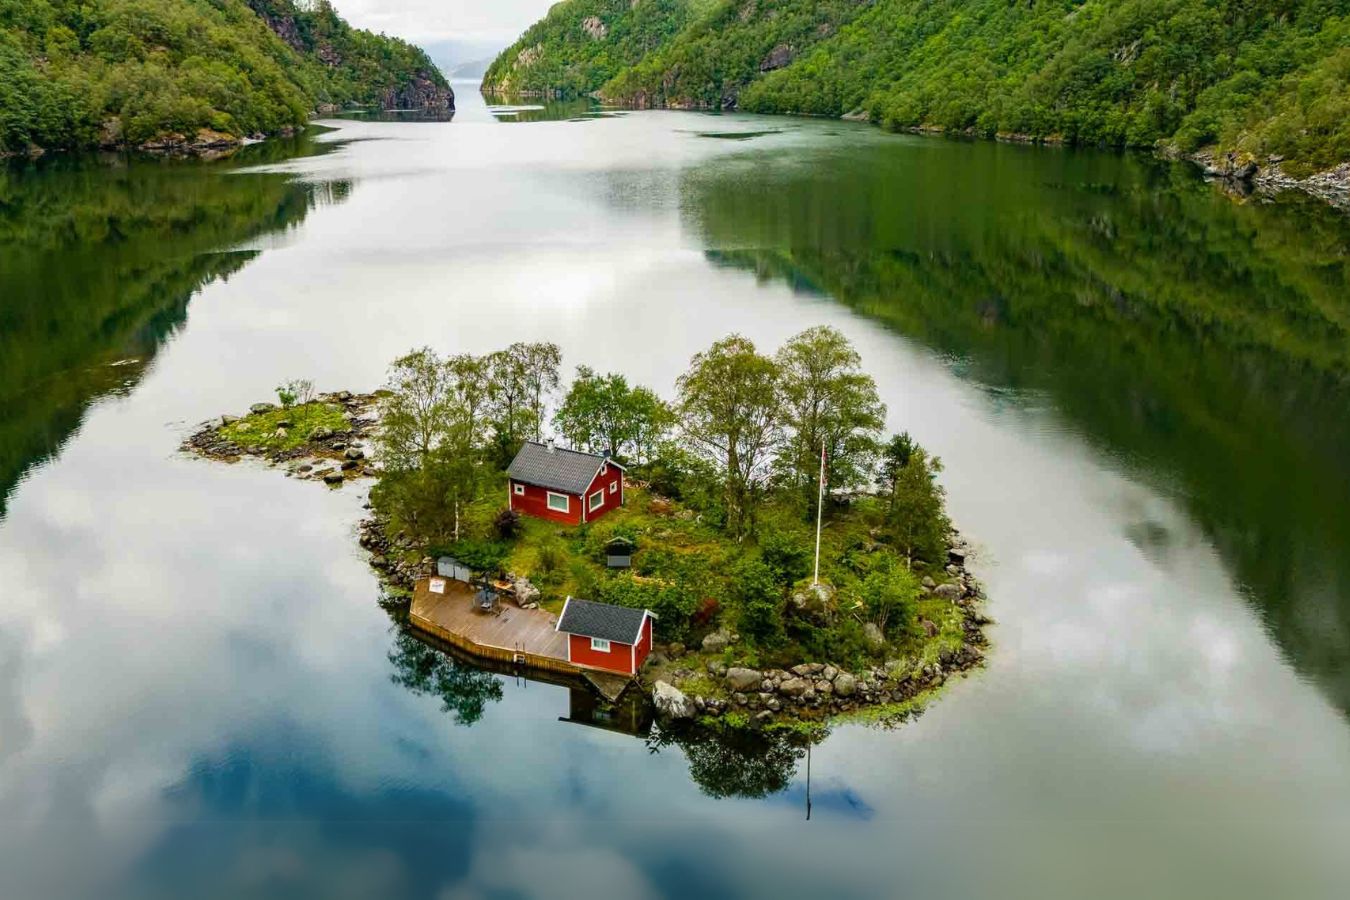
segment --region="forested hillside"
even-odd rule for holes
[[[592,92],[626,105],[717,108],[830,115],[860,114],[884,126],[1117,146],[1165,147],[1187,152],[1210,147],[1263,161],[1284,159],[1287,171],[1298,174],[1350,160],[1350,0],[821,0],[709,0],[705,2],[564,0],[494,65],[525,74],[515,80],[521,86]],[[653,50],[614,43],[658,6],[669,11],[664,21],[683,23]],[[584,17],[594,15],[606,34],[581,40]]]
[[[303,125],[313,110],[354,105],[453,107],[453,93],[423,51],[402,41],[352,28],[323,0],[0,0],[0,153],[41,149],[228,143],[246,135],[275,133]]]

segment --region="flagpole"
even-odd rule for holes
[[[819,571],[823,502],[823,491],[825,483],[826,443],[822,438],[822,446],[820,475],[818,491],[817,520],[817,528],[815,548],[815,565],[813,577],[813,586],[819,585]]]

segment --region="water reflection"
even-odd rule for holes
[[[1293,197],[1274,203],[1238,203],[1199,181],[1189,169],[1135,159],[1104,173],[1100,156],[1066,153],[1055,164],[1054,181],[1045,181],[1046,159],[1022,148],[957,147],[922,163],[883,148],[850,148],[847,166],[834,150],[790,159],[758,153],[689,171],[683,185],[685,216],[707,241],[709,261],[840,301],[939,351],[963,377],[983,384],[997,402],[1047,403],[1122,466],[1179,499],[1226,557],[1234,573],[1299,669],[1315,677],[1343,711],[1350,708],[1350,417],[1350,220],[1323,205]],[[1164,526],[1142,514],[1128,529],[1140,550],[1161,562],[1178,549]],[[998,157],[992,166],[970,166],[976,155]]]
[[[231,167],[176,160],[59,158],[48,161],[0,165],[0,423],[0,519],[4,518],[11,490],[27,469],[52,457],[79,426],[89,405],[102,396],[126,393],[140,381],[158,351],[185,323],[189,299],[206,284],[234,275],[257,255],[255,251],[234,249],[263,234],[283,231],[299,224],[316,204],[341,202],[350,185],[336,182],[319,187],[279,176],[227,177]],[[263,144],[241,153],[230,166],[256,164],[319,151],[308,139]]]

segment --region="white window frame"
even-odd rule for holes
[[[617,493],[618,487],[618,481],[616,480],[609,483],[609,493],[613,494]]]
[[[525,493],[525,485],[516,483],[513,487],[515,496],[523,496]]]
[[[547,491],[546,505],[549,510],[564,513],[570,513],[570,495],[552,491]],[[561,498],[563,504],[561,508],[555,505],[554,498]]]
[[[609,640],[592,637],[590,647],[592,651],[607,653],[611,652],[611,643]]]
[[[605,492],[602,488],[593,493],[588,498],[588,512],[593,512],[604,505]],[[597,502],[597,497],[599,498]]]

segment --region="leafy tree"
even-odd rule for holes
[[[692,440],[695,448],[720,468],[729,528],[734,536],[742,538],[753,525],[754,508],[762,492],[774,453],[781,442],[782,414],[778,367],[773,361],[757,353],[751,340],[734,334],[693,357],[690,370],[679,378],[680,416],[684,434]]]
[[[556,343],[527,343],[520,351],[523,360],[536,440],[542,437],[542,428],[545,421],[545,407],[548,399],[560,386],[561,351]]]
[[[758,539],[761,559],[773,574],[776,582],[785,587],[794,583],[805,577],[811,570],[813,553],[811,548],[801,535],[778,529],[769,529],[761,532]]]
[[[825,453],[825,483],[827,488],[850,489],[865,483],[870,475],[884,421],[885,405],[880,401],[874,379],[862,371],[860,357],[842,333],[825,325],[809,329],[791,338],[778,353],[788,438],[778,461],[785,478],[801,491],[810,515],[815,516],[822,448]]]
[[[906,631],[915,619],[918,600],[922,592],[922,587],[917,577],[908,569],[898,565],[884,566],[869,574],[859,585],[858,593],[869,618],[886,634]]]
[[[640,461],[669,426],[672,417],[666,405],[650,390],[642,387],[630,387],[626,378],[618,373],[599,375],[587,366],[579,366],[575,377],[554,418],[554,425],[573,447],[625,457],[630,455]]]
[[[556,344],[518,342],[505,349],[492,354],[486,359],[491,385],[489,394],[494,426],[503,460],[513,456],[526,437],[539,437],[542,427],[544,407],[547,396],[559,383],[558,369],[561,359],[560,351]]]
[[[936,480],[936,474],[942,470],[940,460],[929,457],[925,450],[915,446],[908,464],[901,468],[894,482],[889,500],[887,527],[896,545],[905,555],[911,566],[917,558],[933,566],[945,559],[947,535],[951,528],[944,509],[944,491]]]
[[[732,574],[731,591],[738,613],[740,632],[762,646],[772,646],[781,642],[783,635],[784,588],[773,570],[760,559],[748,558],[737,565]]]
[[[655,751],[671,743],[677,744],[688,759],[690,776],[705,794],[714,798],[762,798],[781,792],[789,786],[806,749],[806,740],[785,732],[770,733],[745,729],[726,729],[719,732],[704,730],[690,730],[679,732],[658,732],[648,741]]]
[[[906,431],[891,438],[882,451],[879,473],[879,482],[883,493],[889,500],[888,506],[893,510],[901,472],[908,466],[918,446]]]

